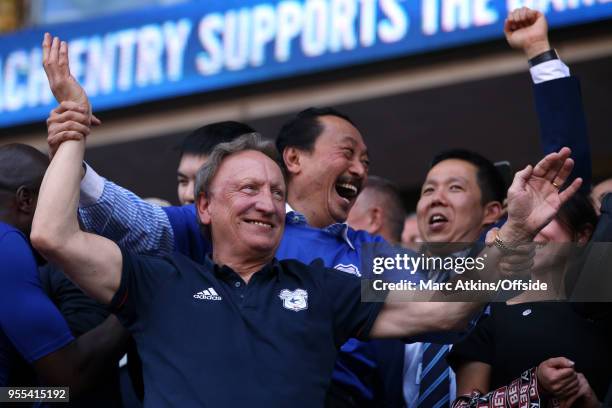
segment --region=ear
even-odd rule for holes
[[[301,157],[305,152],[294,147],[286,147],[283,152],[283,160],[287,169],[290,174],[296,174],[300,173],[301,169]]]
[[[211,202],[208,197],[205,193],[201,193],[198,197],[196,201],[196,205],[197,215],[199,218],[201,223],[205,225],[210,225],[211,221],[210,208]]]
[[[502,204],[497,201],[492,201],[485,204],[484,209],[483,226],[491,225],[497,222],[500,218],[502,214],[503,210]]]
[[[583,246],[587,244],[590,239],[594,229],[592,225],[589,224],[586,226],[580,231],[576,234],[576,242],[578,246]]]
[[[383,227],[383,213],[381,208],[377,207],[372,207],[368,212],[369,226],[370,224],[369,233],[374,234],[380,233]]]
[[[37,200],[37,194],[27,187],[25,186],[20,186],[17,190],[15,194],[17,206],[17,210],[22,213],[31,214],[35,212]]]

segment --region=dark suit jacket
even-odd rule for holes
[[[581,191],[588,193],[591,188],[592,176],[590,148],[579,80],[575,77],[571,76],[537,84],[533,86],[536,109],[540,126],[540,133],[541,143],[544,154],[548,154],[557,151],[564,146],[570,147],[575,164],[574,169],[570,177],[569,181],[581,176],[583,180]]]

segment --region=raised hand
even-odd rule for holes
[[[61,106],[52,111],[47,121],[48,129],[48,142],[50,159],[54,156],[56,150],[63,141],[70,140],[76,140],[86,137],[90,132],[90,126],[96,126],[100,124],[100,120],[91,114],[91,106],[85,91],[71,74],[69,69],[68,46],[66,42],[61,40],[57,37],[52,38],[49,33],[45,33],[43,41],[43,65],[53,94]],[[83,114],[75,116],[77,112]]]
[[[504,34],[509,45],[513,48],[521,50],[526,54],[528,59],[530,59],[550,49],[551,49],[548,37],[548,25],[544,16],[541,12],[524,7],[509,12],[504,25]]]
[[[574,164],[570,157],[571,151],[568,147],[564,147],[558,152],[547,155],[534,167],[528,166],[524,169],[516,173],[512,184],[508,191],[508,222],[501,228],[500,233],[506,241],[516,242],[521,241],[531,241],[539,231],[553,219],[561,207],[580,187],[583,179],[577,178],[561,192],[561,189],[571,172]]]
[[[45,33],[43,41],[43,65],[53,94],[59,103],[66,101],[71,101],[91,109],[87,96],[84,90],[71,74],[69,69],[68,46],[66,42],[59,39],[59,37],[51,37],[50,33]]]

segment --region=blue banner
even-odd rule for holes
[[[539,9],[546,14],[551,28],[605,19],[612,17],[612,0],[281,0],[268,2],[252,0],[209,0],[172,7],[157,7],[79,22],[37,28],[0,36],[0,128],[44,120],[54,104],[41,63],[41,43],[45,30],[69,42],[71,72],[84,85],[96,111],[115,108],[150,101],[297,75],[488,40],[502,36],[503,23],[508,11],[523,5]]]

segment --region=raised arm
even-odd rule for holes
[[[539,231],[552,220],[563,203],[567,201],[580,187],[581,179],[576,179],[564,190],[560,192],[559,187],[565,183],[573,167],[573,160],[569,157],[571,153],[570,149],[564,148],[558,152],[547,155],[535,167],[529,166],[515,174],[514,180],[508,192],[508,220],[498,232],[497,237],[502,247],[512,247],[519,243],[531,242]],[[410,302],[411,293],[398,292],[390,293],[370,333],[370,337],[411,337],[425,332],[453,330],[466,326],[473,314],[483,307],[483,303],[471,302]],[[502,278],[500,270],[497,266],[504,256],[512,256],[505,254],[497,245],[487,249],[487,280],[494,281]]]
[[[588,192],[591,187],[591,156],[586,121],[578,79],[570,75],[569,68],[559,59],[550,44],[548,36],[548,25],[545,17],[541,12],[524,7],[510,12],[505,22],[504,31],[510,46],[523,52],[530,63],[530,70],[534,85],[534,97],[540,128],[540,140],[544,154],[557,151],[564,146],[571,148],[575,166],[570,180],[580,177],[584,180],[580,190]]]
[[[99,176],[92,168],[88,167],[84,177],[80,184],[81,194],[79,213],[83,225],[86,230],[106,237],[117,243],[120,247],[135,253],[155,255],[165,255],[174,251],[174,233],[169,218],[161,207],[148,203],[133,193]],[[52,157],[63,142],[69,140],[81,140],[89,134],[89,125],[101,123],[91,113],[90,103],[83,89],[70,73],[67,56],[60,60],[59,55],[61,42],[58,37],[52,38],[47,32],[43,41],[43,64],[52,91],[58,102],[73,102],[80,106],[86,106],[90,115],[79,117],[85,119],[78,127],[75,117],[69,118],[75,131],[55,131],[57,127],[50,129],[48,141],[50,156]]]
[[[87,166],[86,174],[80,184],[80,191],[81,197],[78,210],[81,221],[85,230],[105,237],[113,241],[122,248],[132,253],[160,256],[168,255],[175,250],[173,227],[167,214],[160,206],[148,202],[132,192],[118,185],[99,176],[91,167]]]
[[[122,256],[118,246],[108,239],[81,231],[77,219],[77,207],[85,144],[84,140],[68,140],[60,146],[47,170],[41,186],[37,208],[32,225],[31,240],[35,248],[50,261],[60,265],[68,276],[88,294],[102,303],[109,303],[119,286],[121,274]],[[48,122],[51,129],[59,120],[62,131],[75,132],[80,122],[87,121],[88,109],[69,102],[65,102],[53,111]],[[63,42],[60,58],[67,53]],[[67,120],[74,117],[75,121]]]

